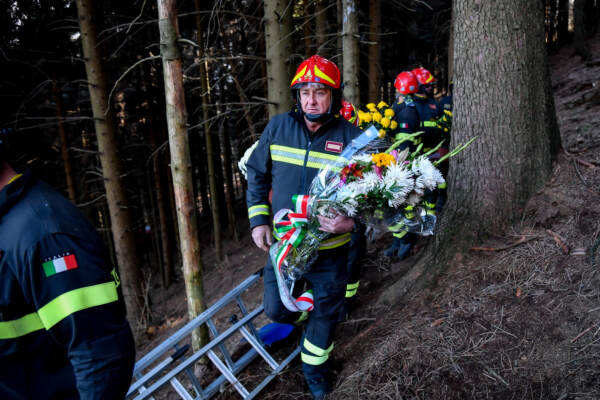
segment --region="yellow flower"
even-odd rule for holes
[[[390,127],[390,119],[386,118],[382,118],[380,122],[380,124],[384,127],[382,128],[386,128]]]
[[[390,165],[395,162],[395,158],[392,155],[384,153],[380,153],[376,154],[372,154],[372,160],[377,166],[381,167],[385,167]]]
[[[372,117],[370,113],[365,112],[362,116],[359,117],[361,122],[362,124],[362,122],[366,123],[370,123],[372,121]]]
[[[380,129],[378,135],[379,138],[384,138],[386,134],[386,131],[384,129]]]
[[[380,122],[382,118],[382,115],[378,112],[374,112],[373,114],[372,112],[372,117],[373,121],[378,122]]]
[[[366,106],[368,110],[372,111],[372,112],[376,111],[376,107],[374,103],[368,103]]]
[[[394,120],[392,120],[390,125],[390,129],[395,130],[398,126],[397,122]]]
[[[394,109],[389,108],[385,110],[384,115],[385,117],[392,118],[395,114],[393,110]]]
[[[377,108],[381,109],[385,107],[388,107],[388,104],[385,102],[383,101],[381,101],[377,104]]]

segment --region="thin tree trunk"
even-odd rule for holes
[[[569,18],[569,0],[558,0],[557,21],[557,25],[558,45],[560,46],[568,42],[569,36],[568,24]]]
[[[587,0],[575,0],[574,5],[574,45],[576,54],[580,56],[582,60],[587,60],[590,56],[589,44],[588,44],[586,36],[585,21],[585,17],[584,8]]]
[[[329,56],[329,52],[327,46],[327,34],[329,33],[328,28],[329,25],[327,17],[327,8],[329,0],[316,0],[315,5],[315,25],[316,47],[316,53],[326,58],[330,57]]]
[[[98,147],[99,156],[102,168],[117,261],[118,261],[122,289],[130,323],[134,329],[138,329],[141,321],[141,308],[143,304],[142,279],[139,258],[133,234],[130,230],[131,220],[125,191],[120,181],[121,171],[121,165],[117,150],[118,146],[115,134],[114,114],[108,102],[108,96],[107,83],[99,48],[94,20],[92,0],[77,0],[77,5],[84,57]]]
[[[437,234],[408,273],[387,290],[381,301],[393,303],[410,291],[418,290],[433,283],[455,254],[487,234],[498,234],[511,223],[522,216],[522,208],[529,197],[542,187],[551,172],[554,143],[557,134],[556,115],[548,99],[551,93],[547,55],[544,40],[543,3],[518,0],[510,3],[484,2],[477,0],[456,0],[454,4],[455,26],[455,85],[453,129],[451,147],[477,137],[472,145],[450,161],[448,180],[448,199]]]
[[[314,15],[311,11],[311,2],[307,1],[305,4],[304,15],[304,38],[305,54],[305,58],[307,58],[314,54],[313,41],[312,33],[314,29],[311,29],[315,22],[314,19]]]
[[[381,11],[381,0],[369,0],[369,45],[368,52],[369,70],[368,101],[376,101],[380,99],[381,74],[380,63],[380,56],[381,52],[380,39]]]
[[[231,134],[229,121],[233,119],[230,117],[226,117],[222,119],[220,127],[220,137],[221,149],[223,160],[223,171],[225,187],[225,199],[227,210],[229,234],[237,241],[239,240],[236,224],[234,208],[235,198],[233,190],[233,179],[231,155],[230,135]],[[231,115],[228,112],[227,115]]]
[[[165,91],[167,120],[171,158],[171,167],[176,201],[181,253],[188,308],[189,319],[191,320],[205,310],[203,282],[203,271],[198,236],[192,178],[190,153],[187,128],[187,118],[183,85],[181,60],[177,44],[179,33],[176,4],[175,0],[158,0],[159,27]],[[196,350],[208,342],[208,333],[204,324],[201,329],[195,330],[193,336],[193,346]]]
[[[451,10],[451,17],[449,33],[448,57],[447,63],[448,61],[447,80],[448,84],[453,81],[454,71],[454,12],[455,11]]]
[[[168,233],[168,226],[169,222],[166,202],[164,196],[165,189],[164,189],[161,164],[161,152],[157,152],[154,156],[152,161],[154,178],[154,184],[156,197],[156,201],[159,217],[159,233],[162,257],[161,258],[161,275],[164,288],[170,286],[174,274],[172,254],[172,245],[170,237]],[[154,125],[156,123],[153,118],[150,122],[150,142],[153,153],[157,150],[156,131]]]
[[[264,7],[265,35],[265,45],[267,62],[268,106],[270,119],[278,114],[289,111],[293,105],[290,93],[289,86],[292,76],[290,67],[292,47],[291,37],[292,29],[292,21],[291,16],[292,8],[287,0],[264,0]]]
[[[218,191],[216,178],[217,172],[216,172],[214,148],[213,139],[210,126],[207,122],[209,118],[208,107],[210,103],[208,87],[208,73],[205,62],[200,64],[201,88],[201,99],[204,123],[204,131],[208,172],[210,196],[210,207],[212,215],[212,222],[214,237],[214,243],[216,256],[219,261],[223,258],[222,245],[222,238],[220,218],[220,204],[218,200]],[[196,19],[196,23],[198,31],[199,54],[199,58],[203,57],[204,46],[202,38],[203,36],[203,25],[200,12],[201,10],[199,0],[195,0],[195,5],[197,13]]]
[[[61,147],[61,152],[65,174],[68,195],[71,202],[76,203],[76,195],[71,163],[68,148],[68,142],[64,124],[62,104],[60,91],[55,80],[53,80],[53,95],[56,106],[57,122]]]
[[[343,0],[343,28],[342,32],[343,44],[343,69],[344,91],[344,98],[353,104],[360,104],[359,77],[359,60],[358,37],[358,19],[357,0]]]

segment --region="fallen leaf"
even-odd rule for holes
[[[444,320],[444,318],[439,318],[441,319],[438,319],[434,321],[430,324],[430,327],[434,327],[438,326],[442,324]]]
[[[521,297],[522,293],[522,290],[519,286],[516,290],[516,296],[517,298]]]

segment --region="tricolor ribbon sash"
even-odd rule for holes
[[[275,270],[280,297],[284,305],[288,310],[296,312],[309,311],[313,308],[308,303],[300,299],[294,299],[287,281],[283,274],[282,267],[288,254],[294,249],[298,247],[306,235],[308,223],[308,209],[310,196],[302,195],[295,195],[291,197],[295,205],[295,211],[288,209],[279,210],[274,217],[274,233],[279,242],[276,244],[279,245],[273,266]]]

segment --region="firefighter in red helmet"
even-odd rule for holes
[[[347,145],[360,134],[360,130],[339,115],[342,95],[340,70],[333,62],[316,55],[302,62],[291,82],[290,87],[297,103],[295,110],[276,116],[268,123],[246,165],[248,182],[247,203],[253,240],[258,247],[267,251],[272,243],[272,215],[284,208],[290,208],[293,194],[308,194],[309,187],[320,168],[326,165],[332,156],[338,156]],[[333,218],[318,217],[322,230],[331,233],[331,237],[322,242],[317,259],[310,271],[303,276],[311,288],[314,301],[314,309],[307,315],[291,312],[285,308],[280,298],[274,268],[269,259],[264,270],[264,312],[273,320],[280,322],[292,322],[307,317],[305,329],[301,344],[301,356],[303,371],[313,398],[322,399],[331,388],[329,357],[334,348],[333,339],[335,326],[345,309],[345,299],[347,276],[347,255],[352,231],[356,229],[353,218],[338,215]],[[272,204],[267,200],[271,188],[273,192]]]

